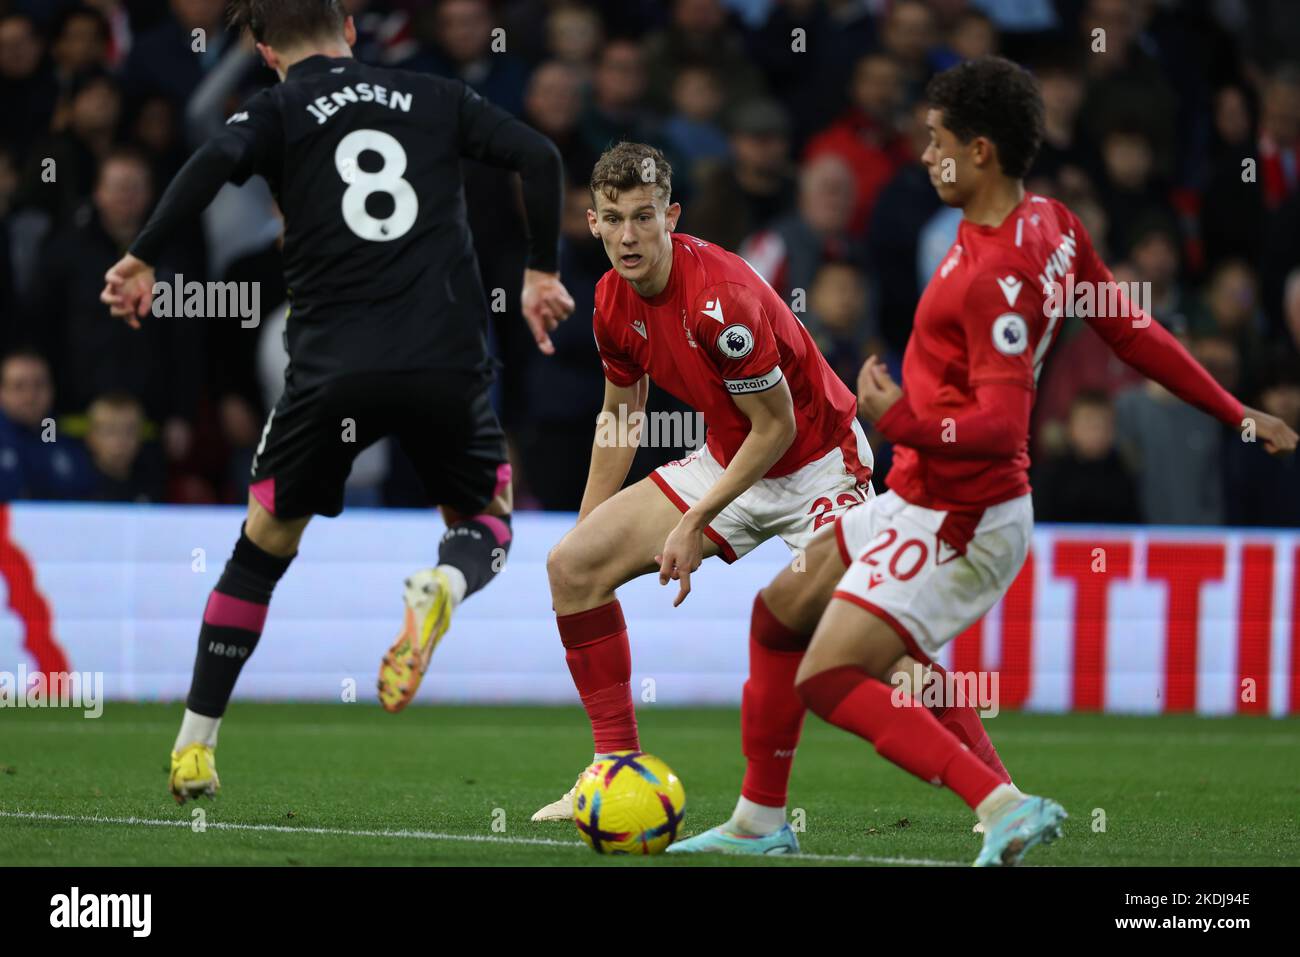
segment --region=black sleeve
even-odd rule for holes
[[[131,254],[152,265],[156,264],[160,255],[181,228],[195,220],[225,183],[229,181],[239,161],[223,148],[216,139],[201,146],[181,169],[163,194],[152,215],[129,249]]]
[[[195,152],[168,186],[149,220],[128,251],[152,266],[180,227],[195,220],[227,181],[241,186],[253,174],[266,171],[281,155],[282,133],[278,114],[267,90],[251,99],[245,109],[231,116],[223,130]]]
[[[496,166],[515,170],[521,175],[528,234],[528,268],[549,272],[558,272],[560,222],[563,199],[563,167],[559,152],[551,141],[504,110],[488,102],[465,85],[459,104],[459,133],[462,155]]]

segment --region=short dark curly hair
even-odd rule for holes
[[[930,106],[942,113],[944,125],[965,144],[978,135],[994,143],[1003,175],[1019,179],[1027,174],[1041,146],[1044,127],[1044,107],[1038,84],[1029,71],[1002,57],[981,57],[957,64],[932,78],[927,87],[926,96]]]

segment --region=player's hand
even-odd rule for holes
[[[553,355],[555,351],[549,335],[566,318],[572,313],[575,307],[574,301],[560,280],[558,273],[548,273],[535,270],[526,270],[521,301],[524,318],[541,352],[547,355]]]
[[[670,580],[680,581],[680,588],[672,607],[678,607],[690,592],[690,575],[701,565],[703,558],[703,528],[685,514],[666,539],[662,554],[655,556],[655,560],[660,564],[659,583],[666,586]]]
[[[109,306],[111,315],[124,320],[131,328],[140,329],[139,318],[148,314],[152,301],[155,276],[153,267],[128,253],[105,273],[105,285],[99,300]]]
[[[872,355],[866,360],[859,373],[857,382],[858,390],[858,405],[860,414],[873,423],[879,420],[891,406],[902,398],[903,392],[890,375],[883,361]]]
[[[1246,406],[1242,425],[1243,435],[1253,421],[1255,440],[1261,443],[1267,453],[1277,456],[1294,453],[1297,447],[1297,433],[1293,430],[1281,419],[1268,413]]]

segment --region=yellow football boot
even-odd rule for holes
[[[378,684],[380,702],[385,710],[394,713],[403,709],[415,696],[436,646],[449,628],[454,604],[449,581],[445,573],[435,568],[421,571],[405,580],[405,611],[403,627],[395,642],[383,659],[380,670]]]
[[[201,796],[215,797],[221,786],[215,766],[214,749],[202,743],[191,743],[178,752],[172,751],[169,781],[169,788],[178,804],[183,804],[189,798],[196,799]]]

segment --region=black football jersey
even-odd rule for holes
[[[484,100],[459,80],[365,65],[353,59],[313,56],[290,67],[285,80],[259,93],[229,119],[216,144],[236,161],[230,180],[240,184],[256,173],[267,179],[286,220],[283,261],[291,308],[286,334],[292,385],[301,386],[344,372],[422,368],[490,369],[486,337],[487,306],[467,220],[459,160],[464,156],[506,167],[513,164],[497,133],[504,125],[521,126],[510,114]]]

